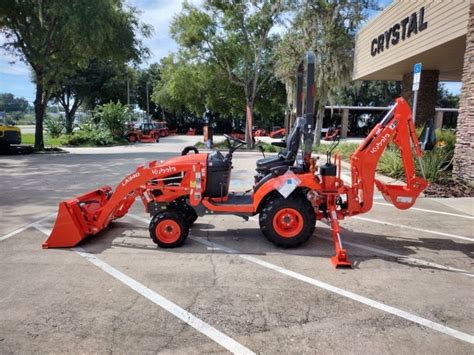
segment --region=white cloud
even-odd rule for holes
[[[151,50],[151,58],[146,62],[150,63],[157,62],[163,57],[176,50],[177,46],[176,42],[171,38],[169,31],[169,27],[175,15],[177,15],[182,9],[183,0],[157,0],[153,1],[145,0],[128,0],[127,4],[140,10],[139,18],[145,23],[153,26],[154,30],[151,38],[145,39],[144,40],[145,45]],[[201,4],[202,0],[187,1],[195,5]]]
[[[0,59],[0,73],[14,75],[27,76],[31,74],[30,66],[21,61],[20,61],[18,57],[14,57],[3,55]]]

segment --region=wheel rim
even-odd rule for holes
[[[285,238],[292,238],[298,235],[302,231],[304,223],[303,217],[301,213],[295,209],[291,208],[285,208],[278,211],[275,215],[273,219],[273,227],[276,233],[281,236]]]
[[[129,137],[129,141],[133,143],[134,142],[136,141],[136,137],[133,135]]]
[[[170,219],[166,219],[157,224],[155,229],[155,233],[157,237],[161,242],[169,244],[175,242],[179,239],[181,232],[181,228],[178,223]]]

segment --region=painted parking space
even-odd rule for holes
[[[36,221],[44,230],[52,227],[54,217],[38,221],[54,210],[57,202],[104,184],[113,185],[145,157],[116,154],[114,158],[98,155],[59,157],[51,174],[39,165],[36,180],[26,176],[5,179],[6,186],[21,191],[21,180],[29,196],[13,202],[2,216],[1,236],[11,235],[0,242],[0,350],[20,349],[24,352],[68,351],[97,352],[243,352],[221,344],[162,307],[155,295],[148,298],[137,291],[158,295],[204,323],[252,352],[275,353],[333,352],[337,351],[364,352],[370,347],[371,352],[445,352],[470,353],[472,346],[474,309],[466,300],[471,298],[473,284],[472,245],[470,241],[430,233],[425,230],[473,238],[471,219],[455,216],[463,212],[429,199],[420,199],[415,206],[420,210],[399,211],[390,207],[376,205],[364,218],[397,224],[390,225],[352,218],[343,221],[341,235],[355,268],[335,270],[328,259],[334,253],[328,227],[319,222],[315,233],[308,243],[298,249],[284,250],[275,247],[265,239],[258,229],[258,219],[252,218],[247,222],[238,217],[209,215],[199,219],[191,231],[192,235],[181,248],[166,250],[157,248],[150,239],[143,207],[137,204],[125,218],[115,221],[108,230],[85,241],[81,246],[86,254],[80,255],[70,250],[41,250],[40,246],[46,236],[33,228]],[[258,158],[257,153],[235,161],[238,180],[243,190],[252,177],[244,172],[250,160]],[[66,178],[57,178],[77,165],[81,173],[69,172]],[[454,222],[441,223],[445,217]],[[404,228],[399,225],[422,229],[418,230]]]

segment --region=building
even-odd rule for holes
[[[455,159],[455,175],[467,180],[474,180],[474,120],[473,104],[474,78],[473,65],[474,61],[473,26],[474,1],[469,0],[396,0],[359,31],[356,39],[353,80],[397,80],[402,82],[402,95],[412,103],[413,98],[412,85],[414,63],[422,63],[422,68],[415,122],[420,125],[429,118],[434,118],[438,81],[462,81],[462,87]]]

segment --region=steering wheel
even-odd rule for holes
[[[228,141],[232,141],[236,142],[240,144],[247,144],[247,142],[237,138],[230,136],[231,135],[224,134],[224,136]]]

